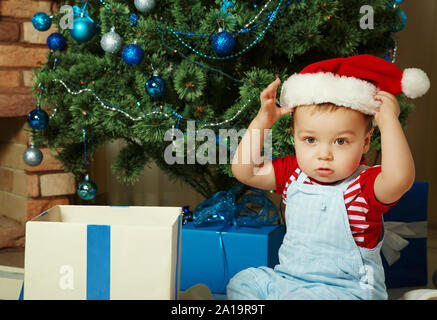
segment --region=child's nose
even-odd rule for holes
[[[320,160],[324,160],[329,161],[333,160],[333,155],[331,151],[328,147],[321,147],[319,151],[318,158]]]

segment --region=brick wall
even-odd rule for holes
[[[26,120],[27,113],[37,106],[30,89],[33,82],[33,69],[38,68],[46,61],[48,49],[45,43],[47,36],[56,31],[53,27],[45,32],[35,30],[31,22],[32,16],[37,12],[41,11],[51,15],[57,7],[50,1],[10,0],[0,0],[0,214],[23,223],[27,220],[57,204],[69,204],[75,191],[75,184],[74,177],[69,173],[65,173],[58,162],[47,148],[39,147],[44,157],[43,162],[37,166],[27,166],[22,159],[23,153],[29,145],[29,139],[25,130],[28,128]]]
[[[55,31],[54,27],[44,32],[40,32],[34,29],[31,22],[32,16],[37,12],[41,11],[51,14],[55,8],[51,1],[7,0],[0,0],[0,116],[4,117],[23,116],[36,107],[29,89],[32,85],[32,68],[36,68],[46,61],[47,49],[45,42],[48,35]]]

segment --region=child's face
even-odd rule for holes
[[[335,182],[346,178],[352,174],[359,165],[362,155],[367,153],[369,147],[370,139],[373,129],[366,134],[366,123],[364,115],[357,111],[347,108],[337,108],[335,111],[329,112],[325,110],[314,110],[314,106],[297,107],[294,113],[294,127],[293,131],[295,142],[296,157],[300,168],[309,176],[321,182]]]

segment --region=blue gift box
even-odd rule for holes
[[[279,248],[282,243],[286,228],[282,225],[264,226],[257,228],[221,225],[202,227],[195,227],[193,223],[189,222],[182,227],[181,276],[180,289],[185,290],[198,283],[204,283],[214,293],[225,293],[227,282],[237,273],[245,268],[264,266],[274,267],[279,262],[278,255]]]
[[[389,222],[403,222],[406,227],[413,227],[422,221],[422,232],[412,236],[404,235],[403,238],[409,242],[400,252],[400,258],[390,266],[382,253],[382,260],[385,272],[386,284],[387,288],[396,288],[414,286],[423,286],[427,284],[428,277],[427,270],[427,252],[426,229],[428,194],[428,182],[416,181],[408,192],[401,198],[397,204],[389,209],[384,215],[384,223]]]

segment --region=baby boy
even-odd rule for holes
[[[412,186],[415,176],[414,161],[399,120],[400,108],[395,96],[402,93],[411,98],[420,97],[430,88],[429,80],[423,71],[411,68],[403,71],[388,61],[371,55],[359,55],[351,57],[326,60],[311,64],[284,82],[281,93],[281,108],[276,107],[276,92],[281,80],[276,79],[260,95],[261,107],[242,139],[234,156],[232,167],[233,174],[239,181],[254,187],[267,190],[275,189],[281,196],[286,205],[285,220],[287,231],[279,251],[279,264],[273,268],[262,267],[243,270],[232,278],[227,287],[227,299],[387,299],[384,272],[379,254],[384,233],[382,216]],[[293,112],[292,130],[294,138],[296,155],[264,161],[259,166],[254,159],[260,158],[265,133],[282,115]],[[368,152],[374,123],[381,131],[381,165],[366,167],[363,155]],[[248,151],[250,155],[250,163],[241,161]]]

